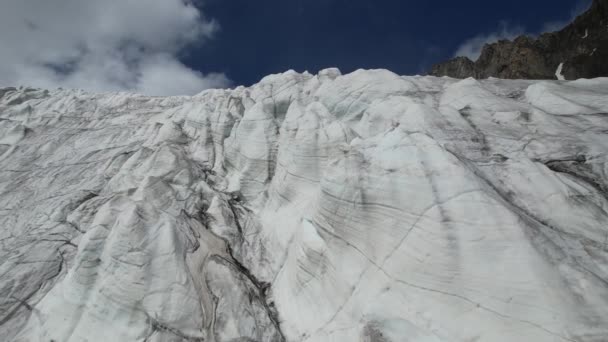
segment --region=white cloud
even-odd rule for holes
[[[454,55],[457,56],[464,56],[474,61],[478,59],[484,46],[484,45],[498,41],[502,39],[507,39],[511,40],[524,33],[523,27],[510,25],[506,22],[501,22],[499,29],[495,32],[485,34],[481,34],[467,40],[458,47]]]
[[[225,85],[230,83],[224,74],[214,73],[208,74],[204,76],[198,72],[189,69],[170,56],[159,56],[153,58],[149,58],[141,65],[141,76],[138,81],[137,89],[140,89],[143,93],[155,95],[160,94],[182,94],[191,92],[192,89],[200,91],[202,89],[211,88],[218,85]]]
[[[212,37],[218,29],[217,23],[204,17],[202,13],[187,0],[10,0],[5,0],[0,11],[0,85],[24,85],[49,88],[62,87],[71,87],[97,91],[126,90],[156,95],[193,94],[207,88],[228,86],[229,80],[222,74],[213,74],[204,75],[187,67],[179,61],[178,56],[190,44],[201,44]]]

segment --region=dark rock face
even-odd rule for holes
[[[578,17],[570,24],[558,32],[546,33],[537,38],[521,36],[512,41],[506,40],[501,40],[495,43],[485,45],[478,60],[474,62],[466,57],[457,57],[449,61],[435,65],[429,75],[462,78],[472,77],[479,78],[496,77],[510,79],[555,79],[558,66],[563,63],[562,74],[566,79],[589,78],[608,76],[608,0],[594,0],[589,10]]]

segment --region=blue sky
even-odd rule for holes
[[[198,49],[191,49],[184,61],[195,69],[221,71],[237,84],[252,84],[267,74],[291,69],[314,72],[324,67],[335,66],[346,72],[361,68],[386,68],[400,74],[414,74],[426,72],[432,64],[452,57],[461,45],[471,38],[506,35],[541,32],[546,25],[554,27],[569,21],[574,12],[581,12],[591,1],[555,0],[518,0],[502,1],[470,0],[452,1],[448,0],[426,1],[392,0],[268,0],[259,1],[238,0],[207,0],[203,9],[208,16],[217,20],[221,28],[210,43]]]
[[[423,74],[434,64],[460,54],[475,59],[484,43],[503,38],[513,38],[521,33],[537,34],[548,29],[560,28],[589,6],[591,0],[512,0],[508,1],[466,0],[456,1],[362,0],[92,0],[4,0],[0,18],[0,86],[30,86],[42,88],[68,87],[96,91],[128,91],[154,95],[184,95],[195,94],[205,89],[253,84],[268,74],[290,70],[315,72],[326,67],[339,67],[344,73],[360,68],[385,68],[404,75]]]

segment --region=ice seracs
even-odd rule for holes
[[[0,336],[9,341],[438,341],[602,341],[608,339],[608,79],[551,82],[404,77],[385,70],[360,70],[343,76],[336,68],[314,74],[290,72],[268,76],[253,87],[206,91],[192,97],[150,97],[121,93],[91,94],[80,91],[7,88],[0,91]]]

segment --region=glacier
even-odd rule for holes
[[[608,341],[608,78],[557,81],[452,79],[426,76],[400,76],[386,70],[359,70],[343,76],[338,69],[325,69],[315,75],[291,71],[266,77],[251,87],[206,91],[191,97],[151,97],[126,93],[91,94],[81,90],[14,88],[0,88],[0,335],[4,341],[360,341],[375,342],[412,341]]]

